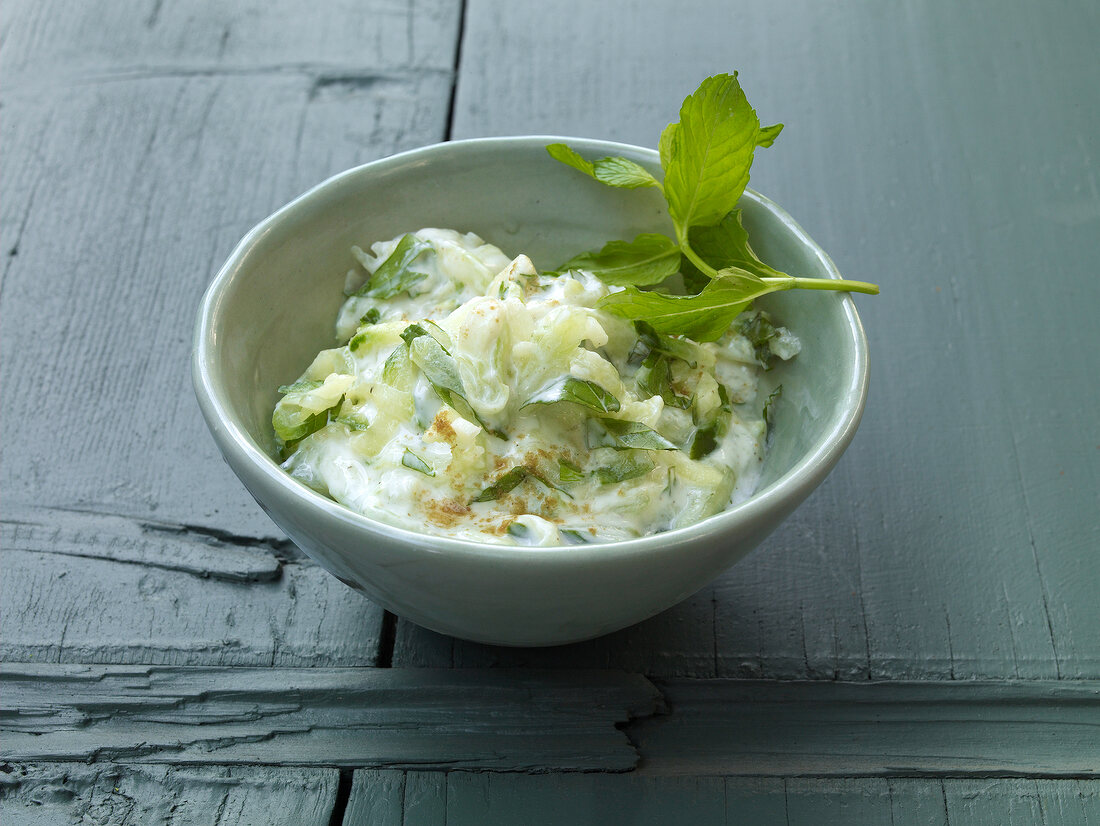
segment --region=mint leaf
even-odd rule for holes
[[[683,335],[696,341],[715,341],[726,331],[735,318],[749,306],[754,299],[774,291],[786,288],[785,284],[767,283],[750,273],[731,269],[719,271],[719,277],[712,280],[697,296],[674,296],[630,287],[601,299],[597,305],[600,309],[625,318],[648,322],[657,332]]]
[[[402,459],[402,465],[406,467],[424,474],[433,478],[436,474],[433,468],[424,460],[407,448],[406,449]]]
[[[571,167],[591,177],[595,177],[593,164],[581,156],[574,150],[566,144],[562,143],[554,143],[546,146],[547,151],[554,159]]]
[[[687,363],[691,368],[695,368],[702,351],[699,345],[690,340],[659,333],[647,322],[640,320],[635,320],[634,325],[639,337],[628,357],[628,364],[638,364],[644,361],[654,350],[673,358],[679,359]]]
[[[515,466],[500,477],[491,485],[483,490],[478,496],[471,500],[471,504],[492,501],[498,499],[515,488],[529,477],[538,481],[547,487],[560,492],[572,499],[568,492],[550,482],[541,474],[524,466]]]
[[[661,396],[666,406],[682,409],[687,409],[691,407],[691,398],[676,394],[671,385],[671,367],[669,357],[658,351],[652,351],[643,362],[635,377],[635,381],[640,393],[646,396]]]
[[[618,286],[640,286],[658,284],[677,272],[680,265],[680,247],[671,239],[661,234],[647,233],[638,235],[633,241],[611,241],[598,252],[586,252],[573,257],[558,267],[557,272],[579,269],[589,271],[606,284]]]
[[[633,188],[659,186],[658,182],[645,168],[634,162],[622,157],[608,157],[589,162],[565,143],[548,144],[546,149],[553,158],[607,185],[623,188]]]
[[[603,433],[594,432],[594,427],[589,427],[589,447],[612,447],[618,450],[634,449],[653,450],[675,450],[677,446],[651,428],[639,422],[607,418],[590,420],[590,424],[603,431]]]
[[[493,484],[481,491],[479,495],[471,500],[471,504],[492,501],[496,500],[516,487],[528,477],[528,470],[522,466],[517,466],[508,471],[496,480]]]
[[[714,425],[698,428],[694,433],[688,448],[689,457],[693,460],[698,460],[705,457],[715,450],[717,446],[716,429]]]
[[[558,532],[567,544],[586,544],[592,541],[590,536],[576,529],[571,529],[561,528]]]
[[[593,162],[594,176],[599,181],[608,185],[623,188],[655,187],[660,185],[650,172],[633,161],[619,156],[597,159]]]
[[[607,467],[600,468],[595,471],[597,478],[603,485],[625,481],[647,475],[656,465],[647,457],[637,457],[633,455],[627,455]]]
[[[559,479],[563,482],[581,481],[586,475],[581,468],[565,459],[559,459]]]
[[[756,142],[757,146],[765,148],[771,147],[775,140],[784,128],[784,124],[779,124],[760,128]]]
[[[401,334],[401,338],[406,342],[411,360],[423,373],[441,400],[459,412],[463,417],[474,420],[487,432],[502,439],[507,438],[501,431],[492,429],[481,417],[469,402],[455,360],[443,346],[419,324],[410,324]]]
[[[773,340],[779,337],[780,333],[772,323],[767,313],[761,311],[749,316],[740,323],[738,332],[747,338],[753,347],[756,360],[765,370],[770,369],[774,355],[771,350],[770,345]]]
[[[316,389],[322,386],[323,381],[319,381],[304,379],[300,379],[289,385],[283,385],[278,388],[278,392],[282,394],[305,392],[311,390]]]
[[[747,232],[742,224],[742,209],[734,209],[716,225],[692,227],[688,235],[691,248],[708,264],[717,269],[735,267],[749,272],[762,278],[777,277],[788,277],[786,273],[774,269],[760,260],[750,246]]]
[[[668,164],[665,168],[665,191],[671,216],[684,236],[689,226],[715,224],[733,209],[748,183],[753,154],[760,131],[759,119],[747,101],[735,74],[706,78],[694,94],[685,99],[680,111],[680,120],[670,139]]]
[[[403,291],[408,291],[417,283],[427,277],[426,273],[414,271],[410,269],[412,263],[418,256],[432,248],[431,244],[410,233],[404,235],[392,253],[376,270],[365,285],[353,295],[389,299]]]
[[[662,132],[660,137],[658,146],[661,165],[663,169],[667,171],[671,162],[672,152],[672,146],[679,124],[677,123],[669,123]]]
[[[556,380],[540,390],[522,405],[520,409],[537,404],[547,404],[565,401],[580,405],[598,412],[617,412],[620,408],[619,399],[596,383],[566,375]]]

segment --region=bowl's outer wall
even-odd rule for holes
[[[349,250],[428,225],[476,232],[513,255],[526,251],[540,268],[550,267],[581,250],[640,233],[671,230],[662,197],[653,190],[618,191],[598,184],[550,159],[542,147],[550,138],[484,140],[439,145],[361,167],[330,179],[261,224],[240,244],[207,293],[196,332],[195,382],[202,410],[226,459],[264,509],[291,538],[326,568],[392,611],[435,630],[485,642],[514,645],[558,644],[599,635],[644,619],[689,596],[750,551],[822,481],[855,433],[866,390],[866,344],[850,298],[834,293],[781,293],[761,303],[803,340],[803,352],[764,376],[760,401],[778,384],[784,385],[759,493],[749,502],[693,528],[615,545],[543,549],[491,548],[402,531],[352,514],[287,477],[276,467],[270,418],[279,385],[296,379],[319,350],[337,345],[332,332],[347,273],[355,264]],[[741,204],[754,247],[774,267],[809,277],[837,277],[831,263],[782,211],[763,198],[747,192]],[[586,155],[623,154],[657,170],[656,152],[614,144],[568,139]]]

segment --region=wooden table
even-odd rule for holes
[[[0,778],[4,824],[91,823],[345,824],[640,823],[1100,823],[1100,335],[1100,157],[1098,104],[1100,8],[1095,2],[794,0],[777,3],[392,0],[243,3],[10,0],[0,9],[3,511]],[[870,402],[857,439],[827,483],[751,557],[683,604],[641,625],[589,643],[548,650],[504,650],[446,638],[389,615],[323,572],[278,533],[221,461],[198,413],[188,377],[191,332],[199,296],[234,244],[255,222],[330,173],[441,139],[520,133],[582,135],[650,145],[704,75],[736,69],[763,120],[789,126],[754,167],[753,186],[786,206],[850,277],[881,283],[882,296],[858,299],[874,362]]]

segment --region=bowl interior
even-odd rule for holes
[[[355,265],[349,249],[430,225],[475,232],[511,256],[526,252],[540,268],[549,268],[580,251],[645,232],[672,232],[663,199],[656,190],[615,191],[561,165],[546,154],[544,144],[560,139],[534,137],[457,142],[418,150],[345,172],[311,190],[260,225],[240,245],[215,282],[205,319],[209,384],[228,418],[262,452],[274,457],[275,445],[270,419],[280,386],[297,378],[319,350],[337,345],[333,330],[347,271]],[[771,296],[759,303],[802,339],[802,354],[763,376],[759,404],[776,385],[784,385],[760,488],[774,484],[834,433],[860,394],[863,337],[851,301],[840,294],[792,291]],[[835,277],[829,259],[774,205],[750,191],[741,202],[751,241],[761,258],[776,268],[804,277]],[[655,170],[659,168],[655,151],[603,142],[565,139],[585,155],[623,154]]]

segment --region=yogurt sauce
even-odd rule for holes
[[[410,530],[490,543],[547,545],[622,540],[692,524],[749,496],[758,478],[766,431],[757,394],[759,365],[749,340],[732,331],[713,344],[662,335],[594,308],[597,300],[615,290],[585,271],[542,276],[524,254],[512,259],[474,234],[442,229],[424,229],[353,252],[363,270],[349,272],[349,296],[336,321],[339,348],[322,351],[295,384],[285,388],[272,422],[286,458],[283,467],[297,479],[359,513]],[[798,352],[797,339],[783,331],[783,356]]]

